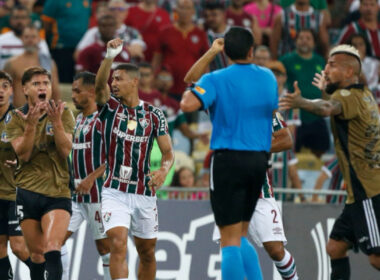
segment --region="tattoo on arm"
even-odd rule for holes
[[[330,100],[324,100],[320,99],[310,100],[304,99],[300,107],[305,110],[314,114],[326,117],[332,115],[337,115],[341,113],[342,111],[342,107],[340,102],[332,99]]]

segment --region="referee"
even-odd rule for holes
[[[256,65],[252,64],[254,38],[248,30],[238,27],[232,27],[226,34],[224,40],[224,51],[233,62],[231,66],[202,76],[200,80],[184,93],[181,103],[181,108],[185,113],[200,109],[209,110],[213,127],[211,142],[211,148],[214,152],[212,159],[210,171],[210,183],[211,203],[215,218],[221,234],[222,260],[222,278],[226,280],[258,279],[262,279],[261,272],[257,255],[253,247],[246,238],[249,222],[254,211],[265,177],[268,159],[268,153],[271,147],[272,121],[273,111],[277,109],[278,104],[277,87],[276,79],[270,70]],[[217,50],[212,48],[195,64],[210,63],[223,48]]]

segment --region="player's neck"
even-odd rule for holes
[[[148,12],[153,12],[155,11],[157,7],[155,3],[147,3],[143,2],[139,4],[139,7],[145,11]]]
[[[133,108],[138,106],[140,102],[137,91],[136,94],[134,94],[126,96],[122,96],[120,99],[122,104],[127,106],[128,107]]]
[[[340,87],[341,88],[343,89],[348,87],[359,83],[359,81],[357,77],[352,77],[352,78],[344,80],[341,82]]]
[[[85,107],[82,111],[83,116],[87,117],[88,116],[92,115],[93,113],[97,111],[97,104],[94,102],[86,108]]]
[[[1,106],[0,107],[0,119],[4,117],[5,113],[7,112],[10,105],[9,101],[8,103]]]

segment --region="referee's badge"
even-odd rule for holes
[[[53,136],[54,134],[53,127],[51,123],[49,121],[46,126],[46,135]]]
[[[199,86],[195,86],[195,88],[194,88],[199,94],[203,95],[206,91],[206,90]]]
[[[128,123],[127,128],[128,126],[128,130],[135,130],[137,126],[137,122],[134,120],[129,120]]]

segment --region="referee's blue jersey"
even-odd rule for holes
[[[213,128],[210,147],[212,150],[223,149],[246,151],[269,151],[271,146],[272,124],[272,114],[274,110],[278,108],[278,102],[277,83],[274,75],[269,69],[252,64],[234,64],[226,68],[204,75],[196,84],[191,87],[191,91],[198,97],[202,104],[202,109],[209,109]]]

